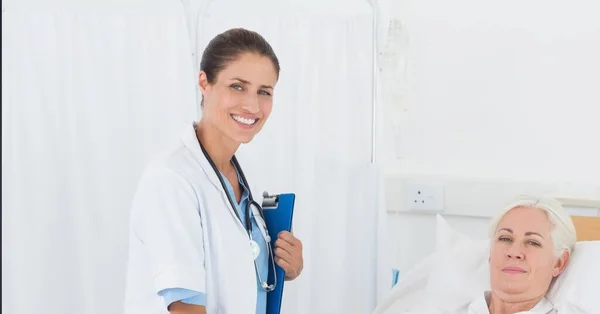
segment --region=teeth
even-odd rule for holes
[[[233,119],[243,124],[250,125],[254,124],[256,121],[256,119],[250,119],[242,117],[236,115],[232,115]]]

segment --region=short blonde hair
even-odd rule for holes
[[[489,230],[489,238],[493,237],[500,222],[505,215],[511,210],[520,207],[529,207],[541,209],[546,213],[552,225],[551,237],[553,242],[554,248],[557,256],[559,256],[566,250],[572,252],[575,246],[577,239],[576,230],[573,222],[569,214],[564,208],[560,202],[553,198],[549,197],[537,197],[525,195],[521,195],[509,203],[492,221]]]

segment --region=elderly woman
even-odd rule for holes
[[[469,305],[469,314],[510,314],[524,312],[529,312],[543,314],[553,314],[558,313],[554,306],[545,296],[553,280],[560,275],[567,265],[576,241],[576,233],[574,225],[569,215],[559,202],[553,199],[545,198],[538,199],[529,197],[522,197],[504,209],[492,223],[490,230],[491,245],[489,258],[491,291],[486,291],[481,298],[476,300]]]

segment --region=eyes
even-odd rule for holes
[[[235,84],[231,84],[230,87],[231,88],[236,91],[243,91],[244,89],[240,84],[234,83]],[[271,93],[268,92],[264,90],[259,90],[258,94],[266,96],[271,96]]]
[[[538,241],[530,239],[529,239],[524,242],[528,245],[534,246],[537,247],[542,247],[542,246]],[[511,243],[513,242],[513,239],[507,236],[500,236],[498,239],[498,241],[502,242]]]

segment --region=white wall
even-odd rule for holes
[[[425,183],[438,182],[445,188],[446,197],[461,203],[445,204],[449,222],[474,237],[484,237],[487,221],[511,194],[527,192],[591,199],[600,199],[600,61],[600,4],[593,2],[559,3],[536,1],[527,3],[512,1],[498,3],[475,1],[404,0],[395,2],[384,16],[396,20],[396,32],[386,33],[394,39],[378,46],[397,59],[394,63],[385,59],[379,64],[393,69],[383,70],[380,103],[382,109],[379,154],[386,166],[389,219],[395,244],[396,262],[403,273],[433,249],[435,220],[433,215],[394,211],[407,209],[401,202],[402,182],[415,179]],[[380,37],[384,35],[386,27],[380,27]],[[469,194],[467,187],[479,190]]]
[[[388,221],[391,231],[393,247],[394,264],[403,272],[407,271],[422,259],[432,252],[435,242],[435,212],[411,209],[411,200],[406,193],[413,186],[438,187],[442,190],[443,208],[441,213],[453,227],[474,238],[483,239],[487,236],[487,228],[490,220],[510,199],[519,194],[542,195],[552,195],[561,200],[568,198],[573,198],[581,200],[588,200],[585,207],[570,205],[569,200],[564,200],[565,207],[573,214],[588,216],[600,216],[600,185],[591,185],[565,186],[561,184],[511,180],[462,178],[435,176],[399,175],[388,177],[386,181],[386,204],[388,212]]]

